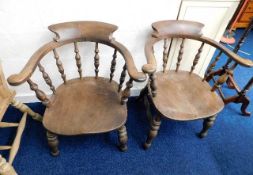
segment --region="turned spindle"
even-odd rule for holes
[[[198,50],[197,55],[196,53],[195,57],[193,61],[193,65],[192,65],[190,73],[192,73],[195,68],[195,67],[197,64],[201,55],[202,50],[203,50],[204,43],[203,41],[199,49]]]
[[[98,76],[99,68],[98,70],[99,64],[99,53],[98,44],[96,41],[95,48],[95,54],[94,59],[95,73],[96,79]]]
[[[217,56],[216,56],[214,60],[210,65],[207,70],[203,80],[206,80],[207,76],[211,73],[214,68],[219,60],[223,52],[221,51],[220,51]]]
[[[74,42],[74,50],[75,54],[76,66],[77,66],[80,79],[82,78],[82,67],[81,64],[82,66],[81,61],[81,56],[80,56],[78,47],[77,42]]]
[[[211,91],[215,91],[216,89],[221,87],[221,85],[225,83],[227,80],[229,76],[229,71],[227,71],[222,75],[221,75],[217,81],[216,81],[211,90]]]
[[[186,39],[183,38],[181,43],[180,46],[179,52],[177,60],[176,69],[176,73],[178,71],[180,64],[180,63],[182,59],[184,46],[184,40]]]
[[[50,88],[54,95],[56,92],[55,87],[52,83],[51,79],[47,73],[45,72],[45,68],[40,64],[42,63],[38,63],[38,65],[40,72],[41,72],[44,79],[46,83]]]
[[[150,85],[152,96],[155,97],[157,93],[156,90],[157,90],[156,79],[155,81],[156,77],[155,73],[151,73],[153,74],[150,74]]]
[[[66,74],[65,76],[63,65],[56,50],[57,49],[53,49],[54,59],[55,57],[57,68],[58,66],[58,71],[59,71],[64,82],[65,85],[66,83]]]
[[[163,72],[165,72],[167,64],[168,59],[167,55],[168,57],[168,43],[167,45],[168,40],[166,39],[164,39],[163,52]]]
[[[126,64],[123,66],[123,69],[121,73],[119,86],[118,87],[118,92],[120,92],[122,88],[123,84],[125,80],[127,67]]]
[[[110,76],[110,82],[111,82],[114,76],[114,74],[116,66],[116,65],[117,52],[116,48],[114,51],[113,58],[111,62],[111,66],[110,71],[111,71]]]
[[[133,86],[133,80],[131,77],[127,83],[126,82],[126,87],[122,93],[121,100],[121,104],[126,104],[128,100],[128,98],[130,95],[130,90]]]
[[[30,79],[27,80],[27,81],[30,87],[30,89],[34,91],[36,95],[36,96],[44,105],[49,106],[50,104],[50,102],[46,95],[43,91],[39,89],[37,84],[35,83]]]

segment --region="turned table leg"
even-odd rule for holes
[[[153,140],[157,135],[161,124],[161,120],[160,116],[157,115],[151,122],[151,128],[149,132],[149,134],[147,138],[145,143],[144,144],[144,149],[148,149],[150,147]]]
[[[200,133],[199,132],[199,137],[202,138],[206,137],[208,133],[208,129],[210,129],[213,125],[217,115],[216,115],[209,117],[205,119],[204,118],[203,127]]]
[[[125,125],[121,126],[118,130],[119,142],[119,149],[124,152],[127,151],[127,143],[128,139],[127,132]]]
[[[47,131],[47,135],[48,145],[50,149],[52,157],[53,156],[58,156],[60,152],[59,153],[58,146],[59,144],[58,137],[57,135],[49,131]]]

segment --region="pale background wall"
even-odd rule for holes
[[[142,65],[146,62],[144,54],[144,43],[151,30],[150,26],[152,22],[160,20],[176,19],[179,11],[181,0],[150,0],[146,1],[128,0],[75,0],[71,1],[67,0],[42,0],[38,1],[32,0],[0,0],[0,36],[1,40],[0,57],[6,78],[13,73],[18,73],[23,67],[31,55],[43,44],[52,40],[53,34],[47,30],[47,26],[51,24],[68,21],[85,20],[93,20],[106,22],[118,25],[119,29],[115,32],[114,37],[125,45],[131,52],[137,67],[140,71]],[[223,0],[231,2],[225,10],[219,11],[220,7],[217,7],[217,14],[198,14],[199,10],[191,12],[189,15],[181,16],[182,19],[194,19],[205,23],[212,22],[208,25],[215,24],[217,29],[220,25],[225,26],[236,7],[238,0]],[[11,87],[17,91],[17,96],[24,102],[34,101],[34,94],[29,88],[27,84],[17,87]],[[70,53],[66,53],[66,58],[65,70],[70,72],[70,78],[78,75],[75,67],[73,49]],[[87,64],[85,68],[86,72],[93,73],[93,58],[90,59],[91,64]],[[60,82],[59,75],[52,73],[51,78],[55,81],[57,75],[56,87]],[[33,79],[37,80],[40,85],[43,80],[37,72]],[[205,33],[211,36],[213,30],[207,28]],[[45,60],[44,64],[48,64],[51,72],[51,66],[55,63],[50,63]],[[134,89],[139,89],[144,85],[136,85]],[[108,73],[100,67],[102,74]],[[220,0],[209,0],[214,2],[224,2]],[[85,50],[86,46],[81,45],[81,49]],[[118,79],[119,72],[115,74]],[[188,14],[187,9],[184,13]],[[218,37],[214,34],[213,38]],[[46,92],[50,92],[47,88]],[[212,17],[212,20],[207,18]],[[41,87],[46,87],[45,84]],[[118,63],[123,65],[122,62]],[[220,32],[222,34],[224,30]],[[225,14],[226,18],[223,17]]]

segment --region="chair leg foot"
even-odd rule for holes
[[[247,111],[247,108],[250,102],[250,100],[245,96],[241,97],[242,98],[241,102],[242,101],[241,111],[244,116],[250,116],[251,114],[251,113]]]
[[[57,135],[51,132],[47,131],[47,135],[48,145],[50,149],[52,157],[53,156],[58,156],[60,152],[59,153],[58,146],[59,144],[58,137]]]
[[[145,150],[149,148],[151,146],[153,139],[157,136],[161,123],[161,121],[160,116],[158,116],[154,118],[151,123],[151,128],[149,132],[149,134],[146,140],[146,141],[143,146]]]
[[[212,127],[216,118],[217,115],[216,115],[209,117],[205,119],[204,118],[203,127],[201,131],[198,136],[200,137],[198,138],[203,138],[207,136],[208,132],[208,129]]]
[[[120,151],[124,152],[127,151],[128,147],[127,149],[127,143],[128,139],[127,132],[125,125],[121,126],[118,130],[119,142],[119,146],[118,146],[120,150]]]

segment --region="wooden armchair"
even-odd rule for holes
[[[1,145],[0,147],[0,151],[7,151],[8,149],[9,153],[8,162],[0,154],[0,175],[16,175],[16,173],[13,167],[12,168],[12,164],[18,152],[21,140],[22,135],[25,128],[26,124],[27,115],[29,115],[34,119],[38,121],[41,121],[42,119],[41,115],[32,111],[29,107],[15,99],[15,91],[11,90],[7,85],[6,80],[3,73],[1,63],[0,66],[0,129],[15,127],[17,128],[17,132],[15,136],[14,140],[11,145]],[[6,111],[9,106],[10,105],[17,109],[21,112],[23,113],[23,115],[19,123],[6,122],[9,120],[4,121],[3,123],[3,118]]]
[[[130,94],[130,89],[133,85],[133,81],[140,82],[145,81],[146,77],[142,72],[138,72],[135,66],[131,55],[127,49],[122,44],[118,42],[112,37],[112,33],[117,30],[117,26],[105,23],[92,21],[80,21],[78,22],[69,22],[52,25],[48,27],[56,36],[54,40],[44,45],[35,52],[23,69],[19,74],[13,75],[8,78],[9,83],[16,86],[21,84],[27,82],[35,93],[37,97],[46,107],[43,119],[43,124],[47,131],[48,144],[51,149],[51,154],[55,156],[59,154],[57,135],[70,135],[91,134],[108,132],[117,129],[119,133],[120,151],[127,151],[127,133],[125,125],[127,117],[127,107],[125,105]],[[86,71],[82,71],[81,54],[78,46],[80,42],[92,42],[95,44],[94,55],[94,77],[84,76]],[[73,59],[75,60],[79,77],[67,80],[67,78],[58,50],[64,50],[67,45],[72,46],[74,54]],[[62,84],[56,88],[53,84],[51,79],[46,71],[46,67],[51,65],[43,66],[41,62],[45,55],[51,51],[62,79]],[[110,47],[112,55],[109,78],[99,76],[100,58],[100,52],[99,47],[104,45]],[[36,68],[38,68],[53,94],[52,97],[48,97],[31,78]],[[113,80],[118,54],[121,54],[125,63],[120,78],[119,83]],[[122,90],[123,85],[127,72],[130,77],[126,84],[126,88]]]
[[[148,64],[143,66],[143,72],[148,74],[149,78],[149,81],[146,87],[142,90],[139,98],[144,100],[147,110],[147,114],[150,120],[151,126],[150,132],[144,145],[145,149],[149,148],[153,139],[156,137],[161,123],[161,117],[174,120],[185,121],[200,119],[204,119],[203,128],[199,135],[200,139],[206,136],[209,128],[213,125],[217,114],[223,109],[224,104],[219,95],[215,92],[227,79],[229,75],[229,70],[220,75],[212,87],[208,82],[212,77],[210,68],[208,69],[204,78],[202,78],[193,72],[201,56],[201,53],[205,45],[209,45],[219,50],[218,58],[223,52],[238,64],[247,67],[253,67],[253,62],[249,60],[240,57],[223,46],[209,38],[203,37],[201,31],[204,25],[200,23],[188,21],[161,21],[153,23],[152,26],[154,30],[152,34],[148,39],[145,46],[145,52]],[[189,71],[180,70],[181,61],[188,59],[186,54],[184,59],[183,58],[184,44],[187,43],[186,40],[192,40],[199,41],[200,46],[194,58]],[[171,51],[171,41],[177,39],[181,43],[179,48],[177,61],[175,70],[166,70],[166,67],[169,55]],[[164,40],[163,59],[163,71],[156,71],[157,66],[154,51],[154,45],[158,42]],[[150,111],[150,105],[152,105],[156,111],[156,114],[153,118]]]

